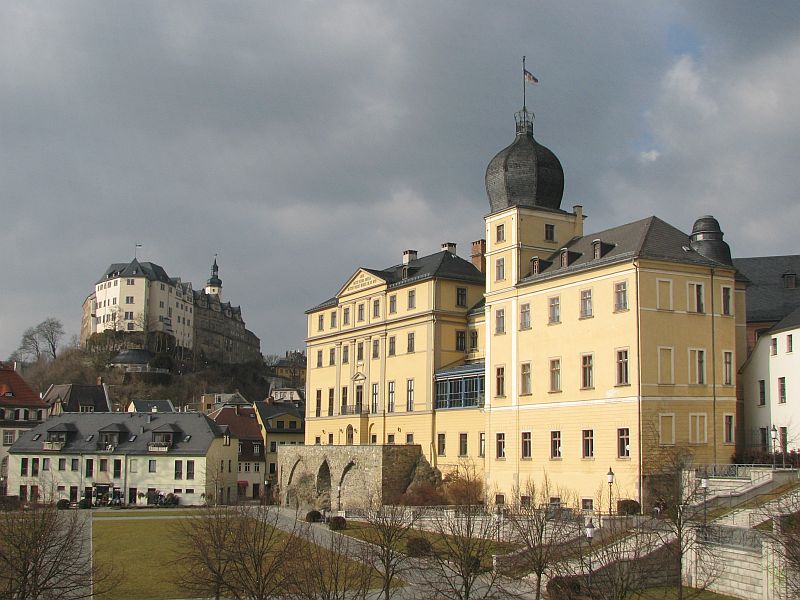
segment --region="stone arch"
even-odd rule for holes
[[[290,473],[287,482],[287,487],[292,484],[294,476],[298,466],[302,461],[302,459],[297,459],[291,468]]]
[[[349,445],[353,445],[354,441],[354,430],[353,425],[349,424],[346,429],[346,444]]]
[[[355,496],[351,496],[347,487],[346,482],[348,474],[353,468],[357,466],[355,460],[351,459],[344,467],[338,481],[337,492],[338,490],[338,501],[341,502],[343,497],[347,497],[350,502],[355,499]],[[356,494],[362,493],[360,492],[353,492]]]
[[[320,508],[327,510],[331,510],[331,475],[330,466],[326,458],[320,466],[316,478],[316,487],[317,503]]]

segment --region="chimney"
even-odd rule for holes
[[[485,272],[486,264],[485,256],[486,248],[486,240],[483,239],[472,242],[471,262],[481,273]]]
[[[441,250],[444,251],[450,252],[451,254],[456,255],[456,244],[452,242],[444,242],[441,246]]]
[[[403,264],[405,265],[409,264],[409,262],[417,259],[417,251],[409,249],[403,252]]]

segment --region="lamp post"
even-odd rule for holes
[[[501,511],[500,506],[496,506],[495,509],[494,514],[495,526],[496,524],[497,539],[498,543],[500,540],[500,532],[502,515]]]
[[[772,452],[773,472],[776,468],[776,464],[775,447],[778,433],[775,425],[773,424],[771,430],[772,448]]]
[[[700,485],[703,491],[703,528],[704,533],[707,525],[707,502],[708,480],[707,475],[701,479]]]
[[[337,485],[337,511],[341,511],[341,485]]]
[[[591,586],[592,588],[592,545],[593,535],[595,527],[591,518],[590,518],[588,523],[585,526],[585,535],[589,546],[588,569],[588,589],[589,597],[593,596],[592,595]]]
[[[614,481],[615,475],[611,467],[610,467],[607,474],[607,478],[609,489],[609,517],[612,513],[612,488]]]

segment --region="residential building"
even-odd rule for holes
[[[48,406],[30,387],[14,369],[13,366],[0,362],[0,435],[2,435],[2,445],[0,445],[0,495],[6,495],[8,477],[9,473],[8,464],[8,449],[24,432],[44,421],[47,415]]]
[[[63,413],[113,412],[112,404],[110,399],[108,386],[100,379],[96,385],[86,384],[51,384],[42,399],[48,407],[49,415],[59,415]]]
[[[295,446],[304,444],[305,432],[305,423],[302,413],[289,404],[269,404],[265,402],[258,401],[253,404],[263,440],[264,459],[266,464],[266,470],[264,477],[265,493],[269,494],[277,479],[278,452],[280,447],[288,445]]]
[[[9,449],[9,490],[24,500],[40,498],[47,500],[92,498],[94,502],[117,501],[125,505],[145,504],[157,494],[175,493],[181,504],[197,505],[209,501],[228,503],[236,500],[236,469],[238,440],[223,426],[219,426],[202,413],[62,413],[24,433]]]
[[[161,413],[172,413],[176,412],[172,401],[168,399],[163,399],[159,400],[132,400],[128,405],[126,411],[128,412]]]
[[[235,404],[220,407],[210,413],[209,418],[219,425],[227,426],[232,435],[238,439],[237,471],[237,478],[238,498],[243,499],[247,498],[258,499],[262,496],[267,480],[267,474],[265,459],[265,441],[254,407]]]

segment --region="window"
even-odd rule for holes
[[[322,350],[318,350],[317,353],[317,368],[322,367]]]
[[[407,379],[406,411],[411,412],[414,410],[414,379]]]
[[[328,400],[327,415],[332,417],[334,409],[334,400],[335,392],[334,388],[329,388]]]
[[[504,367],[496,367],[496,397],[505,397],[504,388]]]
[[[561,391],[561,378],[560,359],[550,359],[550,392],[557,392]]]
[[[409,353],[413,353],[414,351],[414,333],[412,332],[408,333],[407,340],[407,352]]]
[[[594,444],[593,429],[582,430],[582,458],[594,458]]]
[[[374,299],[373,302],[373,318],[379,318],[380,316],[380,300],[378,299]]]
[[[126,304],[134,304],[134,297],[132,296],[126,296]]]
[[[329,351],[329,365],[331,366],[335,365],[335,348],[331,348]]]
[[[332,311],[330,315],[330,326],[331,328],[335,328],[337,324],[337,315],[336,311]]]
[[[183,460],[175,460],[174,469],[174,480],[181,480],[183,477]]]
[[[3,446],[9,446],[14,443],[15,435],[15,430],[4,430],[3,435]]]
[[[94,464],[94,463],[93,459],[86,459],[85,462],[85,476],[88,477],[92,477],[94,469],[93,470]],[[154,462],[156,461],[152,461],[150,462]]]
[[[133,320],[134,316],[134,315],[133,311],[125,311],[124,314],[124,319],[127,320]]]
[[[592,290],[582,290],[580,293],[580,318],[587,318],[593,316],[592,295]]]
[[[593,355],[589,354],[586,354],[581,356],[581,370],[582,374],[581,381],[581,386],[583,389],[594,388],[593,377]]]
[[[387,443],[391,445],[395,444],[395,434],[388,434],[387,437]],[[377,436],[375,436],[376,440],[377,442]]]
[[[732,315],[732,291],[730,287],[722,286],[722,314],[728,316]]]
[[[108,470],[108,459],[102,458],[104,459],[100,459],[99,464],[99,471],[102,472],[107,472]]]
[[[590,512],[594,510],[593,503],[593,499],[589,498],[582,498],[581,501],[581,509],[584,511]]]
[[[64,458],[59,458],[58,463],[58,470],[61,471],[65,471],[66,469],[66,459]]]
[[[495,262],[495,277],[496,281],[500,281],[505,279],[505,271],[504,258],[498,258]]]
[[[437,456],[445,456],[446,450],[446,435],[443,433],[437,433]]]
[[[796,274],[792,273],[787,273],[782,276],[783,280],[783,287],[786,289],[796,289]]]
[[[476,351],[478,348],[478,331],[474,330],[470,332],[470,351]]]
[[[697,283],[688,283],[689,293],[689,299],[688,310],[691,312],[704,313],[704,295],[703,284]]]
[[[341,391],[341,413],[345,413],[346,411],[348,396],[348,387],[344,386]]]
[[[771,339],[770,346],[770,354],[772,355],[776,355],[777,353],[778,340],[775,336]]]
[[[364,342],[358,342],[357,345],[357,361],[360,361],[359,362],[364,360],[363,343]]]
[[[76,459],[71,459],[71,471],[75,472],[79,470],[79,459],[75,458]],[[135,467],[135,460],[133,460],[132,463],[132,472],[136,472],[133,469],[134,465]]]
[[[623,311],[628,310],[627,282],[618,282],[614,284],[614,299],[615,311]]]
[[[317,389],[315,396],[315,417],[321,417],[321,407],[322,389]]]
[[[628,353],[628,349],[616,350],[616,385],[629,385]]]
[[[42,471],[49,471],[50,469],[50,458],[42,458]]]
[[[618,458],[630,458],[630,428],[618,428],[617,433],[618,431]]]
[[[561,431],[551,431],[551,438],[550,459],[560,459],[562,455],[561,452]]]
[[[505,328],[504,309],[497,309],[495,312],[495,334],[505,334]]]
[[[544,235],[545,241],[555,241],[555,224],[544,224]]]
[[[786,337],[786,352],[790,354],[793,350],[793,338],[792,334],[788,334]]]
[[[526,431],[521,433],[521,459],[530,459],[532,456],[532,435],[530,431]]]
[[[406,444],[413,444],[414,442],[414,434],[412,433],[407,433],[406,436]]]
[[[456,352],[466,352],[466,331],[461,330],[456,332]]]
[[[372,341],[372,358],[377,360],[380,356],[380,343],[378,339],[376,339]]]
[[[459,433],[459,456],[462,457],[466,456],[468,453],[468,433]]]
[[[409,310],[417,308],[416,307],[416,294],[414,289],[408,291],[407,300],[407,307]]]
[[[23,476],[27,476],[28,474],[28,458],[27,458],[22,457],[20,463],[20,475]]]
[[[675,418],[674,414],[659,414],[659,444],[663,446],[670,445],[674,445],[675,441]]]
[[[372,383],[371,404],[371,412],[374,414],[378,412],[379,388],[379,383]]]
[[[690,379],[689,383],[700,385],[705,384],[705,351],[698,349],[689,349],[690,361],[689,369],[690,375]]]
[[[505,433],[496,433],[496,459],[505,459],[505,449],[506,451],[505,442]]]
[[[388,390],[387,411],[391,413],[395,411],[395,382],[391,380],[388,384]]]
[[[388,355],[393,357],[396,353],[396,340],[395,336],[391,336],[388,340]]]
[[[735,430],[734,425],[735,423],[733,414],[724,414],[724,444],[733,444],[735,437]]]
[[[520,330],[526,330],[531,328],[530,309],[530,303],[525,303],[520,306]]]
[[[397,312],[397,298],[395,294],[394,294],[389,297],[389,314],[393,314]]]
[[[129,278],[127,279],[126,280],[126,285],[133,285],[135,284],[135,280],[133,278]],[[164,288],[164,286],[165,285],[161,284],[161,290],[165,289]],[[117,280],[113,283],[116,285],[117,284]]]
[[[766,399],[766,389],[765,380],[758,380],[759,404],[759,406],[764,406]]]
[[[348,364],[349,362],[349,345],[345,343],[342,347],[342,364]]]
[[[157,461],[153,459],[148,461],[148,472],[152,473],[156,473],[157,471]]]
[[[723,379],[724,385],[733,385],[733,353],[729,351],[725,351],[723,354],[723,367],[724,365],[723,374]]]
[[[467,307],[467,288],[463,287],[456,287],[456,305],[460,307]]]
[[[786,403],[786,377],[778,377],[778,403],[782,404]]]
[[[505,241],[505,235],[504,224],[500,224],[496,226],[496,240],[497,242],[501,242]]]
[[[360,322],[364,321],[365,316],[364,313],[364,304],[362,303],[357,305],[357,320]]]
[[[703,444],[707,442],[706,419],[706,413],[697,413],[689,414],[690,420],[689,442],[692,444]]]
[[[560,297],[557,296],[549,298],[548,302],[549,308],[548,317],[549,323],[560,323]]]
[[[669,347],[658,347],[659,361],[659,365],[658,384],[674,384],[673,371],[673,349]]]
[[[318,331],[323,331],[324,327],[324,316],[325,315],[322,314],[318,315]]]
[[[672,301],[672,280],[657,280],[657,308],[660,310],[673,310]]]
[[[524,395],[531,394],[531,363],[521,363],[520,394]]]
[[[343,307],[343,320],[342,318],[343,325],[349,325],[350,321],[350,309],[349,307],[345,307],[344,309]]]
[[[194,460],[186,460],[186,480],[193,480],[194,478],[195,472],[194,468],[195,464]]]
[[[478,454],[481,458],[485,456],[485,443],[486,441],[485,432],[479,432],[479,445]]]
[[[273,453],[277,452],[277,442],[275,441],[270,441],[270,452]]]

